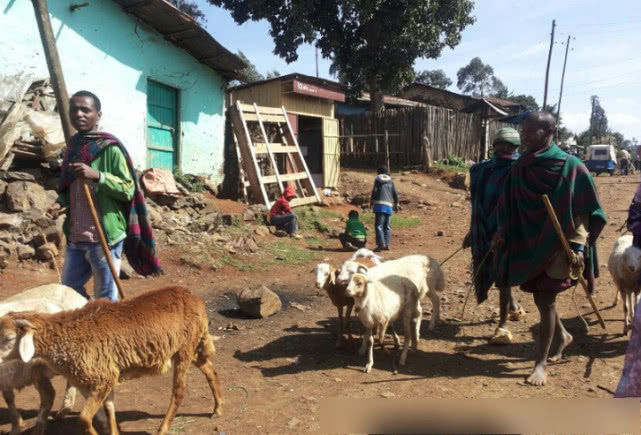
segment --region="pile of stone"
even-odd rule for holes
[[[32,259],[44,261],[51,261],[57,254],[63,240],[62,229],[62,217],[55,221],[45,213],[58,197],[55,190],[47,190],[40,184],[36,183],[36,179],[40,180],[44,177],[39,169],[24,172],[0,171],[0,268],[6,267],[10,259],[22,261]],[[53,179],[44,185],[51,184],[56,181]]]

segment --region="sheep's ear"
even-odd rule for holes
[[[33,331],[29,330],[21,337],[19,344],[19,354],[23,362],[28,363],[33,357],[35,353],[35,350],[33,338]]]
[[[335,285],[336,283],[336,275],[337,275],[335,270],[331,270],[329,276],[331,285]]]

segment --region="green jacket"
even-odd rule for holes
[[[100,181],[89,183],[92,187],[96,204],[102,221],[102,225],[108,244],[113,245],[125,239],[127,228],[126,213],[128,204],[133,198],[135,186],[123,154],[117,146],[107,146],[91,163],[91,167],[100,172]],[[58,202],[64,207],[70,207],[69,189],[59,194]],[[63,227],[65,235],[69,238],[70,219],[73,218],[68,211]]]
[[[365,239],[367,235],[366,230],[362,222],[357,218],[351,218],[346,221],[345,233],[349,236],[356,239]]]

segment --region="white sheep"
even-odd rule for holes
[[[638,303],[640,292],[639,280],[641,276],[641,250],[633,245],[633,235],[622,235],[616,242],[610,255],[608,262],[608,269],[618,290],[622,297],[624,304],[624,325],[623,334],[626,335],[631,328],[632,321],[634,317],[636,304]]]
[[[367,267],[354,261],[348,260],[342,266],[337,278],[339,282],[348,282],[355,273],[367,274],[368,279],[375,280],[388,275],[398,275],[407,277],[415,284],[418,295],[416,308],[417,312],[416,323],[412,329],[412,348],[417,348],[422,317],[422,307],[420,302],[426,295],[431,300],[433,308],[428,330],[433,330],[440,317],[440,301],[438,293],[442,292],[445,286],[444,276],[438,261],[430,257],[422,255],[409,255],[393,260],[388,260],[374,267]]]
[[[317,289],[324,289],[327,293],[333,305],[337,308],[338,314],[338,335],[336,344],[336,348],[341,348],[343,339],[343,328],[348,332],[348,337],[351,341],[350,320],[351,314],[354,303],[353,298],[347,296],[345,292],[346,284],[337,283],[336,278],[338,270],[328,263],[320,263],[312,270],[316,275],[316,280],[315,284]],[[346,306],[346,311],[345,320],[344,322],[343,311]]]
[[[373,365],[373,333],[378,330],[379,342],[383,350],[387,353],[384,343],[384,336],[388,325],[400,317],[402,317],[405,337],[402,353],[399,362],[401,366],[405,364],[409,347],[410,325],[412,318],[415,314],[416,298],[416,292],[414,284],[407,278],[395,275],[388,275],[379,280],[372,281],[364,274],[356,273],[351,279],[346,289],[347,295],[353,297],[357,308],[358,316],[366,331],[359,354],[363,354],[368,350],[368,359],[364,371],[368,374]]]
[[[361,258],[365,258],[369,259],[376,265],[383,263],[383,257],[376,254],[372,251],[366,248],[360,248],[351,256],[350,260],[355,260]]]
[[[338,335],[336,344],[336,348],[341,348],[343,341],[343,330],[347,331],[349,340],[353,339],[350,329],[350,320],[354,302],[353,298],[346,295],[347,282],[339,282],[335,279],[339,271],[334,267],[327,263],[320,263],[312,270],[316,275],[316,280],[315,284],[317,289],[324,289],[327,293],[333,305],[337,308],[339,321],[338,328]],[[391,327],[396,348],[400,346],[400,340],[393,327]],[[345,317],[343,317],[343,307],[347,307]]]
[[[47,313],[54,313],[66,310],[80,308],[86,304],[87,300],[72,288],[58,284],[50,284],[28,289],[6,299],[0,303],[0,317],[12,312],[21,312],[25,311]],[[41,401],[47,401],[46,397],[55,395],[55,392],[44,394],[51,384],[42,380],[51,378],[54,374],[39,361],[27,363],[18,360],[0,364],[0,388],[9,410],[12,426],[12,434],[20,433],[23,421],[15,406],[15,400],[14,389],[20,389],[28,385],[35,385],[40,395]],[[57,416],[61,417],[71,411],[75,402],[76,389],[68,383],[67,384],[62,407]],[[36,427],[44,427],[48,413],[53,403],[49,403],[46,414],[38,413]],[[46,408],[46,404],[41,404],[41,409]]]

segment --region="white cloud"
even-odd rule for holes
[[[521,59],[526,58],[546,52],[547,44],[543,42],[538,42],[518,52],[513,55],[513,59]]]
[[[607,112],[606,114],[608,118],[610,124],[617,129],[629,129],[638,128],[641,123],[641,117],[629,113],[623,112]]]
[[[589,124],[590,115],[590,111],[574,112],[562,112],[561,116],[563,124],[571,131],[578,133],[588,128]]]

